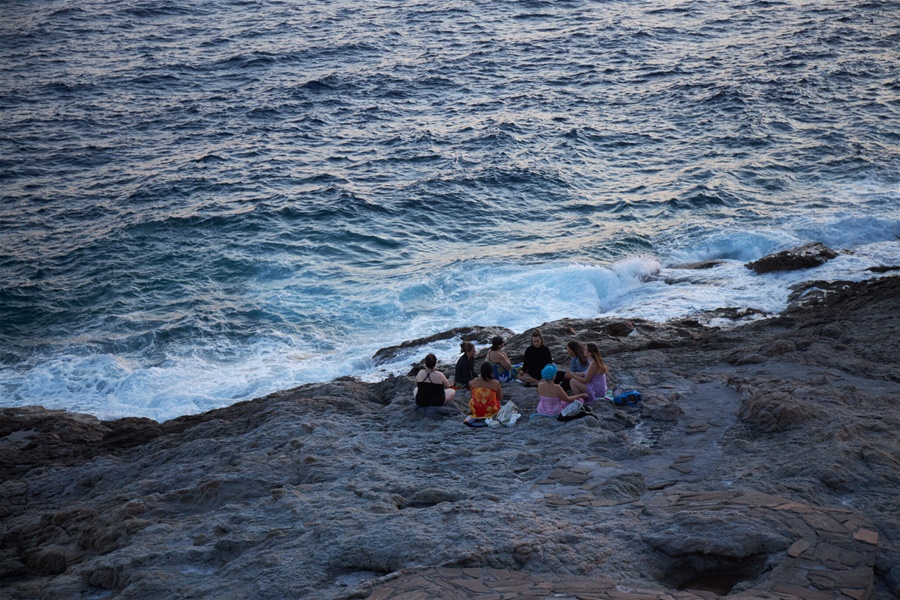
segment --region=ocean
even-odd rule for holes
[[[452,363],[458,343],[447,340],[379,365],[371,357],[380,348],[463,325],[504,326],[519,332],[553,319],[622,316],[666,320],[720,307],[750,307],[774,313],[785,306],[791,285],[807,280],[872,278],[869,266],[900,265],[900,2],[852,0],[340,1],[7,0],[0,9],[0,406],[40,405],[110,417],[143,416],[165,421],[299,385],[349,375],[371,380],[404,371],[428,349]],[[819,240],[842,254],[821,268],[756,276],[743,265],[768,253]],[[721,260],[717,267],[697,272],[674,268],[683,262]]]

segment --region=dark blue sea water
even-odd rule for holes
[[[789,285],[805,279],[869,277],[866,267],[900,262],[900,2],[871,0],[371,1],[5,0],[0,7],[0,406],[38,404],[108,416],[141,415],[163,420],[341,374],[375,378],[407,364],[375,365],[370,358],[377,348],[460,325],[503,325],[519,331],[555,318],[627,315],[664,319],[723,306],[784,307]],[[816,239],[846,253],[813,272],[753,276],[742,265],[767,253]],[[716,269],[691,272],[671,268],[680,262],[723,259]],[[455,357],[452,341],[433,347],[447,361]]]

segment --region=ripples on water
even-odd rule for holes
[[[69,407],[105,415],[140,414],[165,418],[340,374],[370,372],[367,358],[380,346],[462,324],[502,324],[518,329],[563,316],[592,316],[612,309],[658,317],[726,304],[760,304],[769,292],[752,294],[739,266],[686,286],[641,286],[640,279],[658,263],[717,258],[740,262],[811,238],[858,252],[845,269],[898,258],[900,4],[888,2],[687,2],[203,2],[5,2],[0,27],[0,403]]]

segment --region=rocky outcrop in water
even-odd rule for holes
[[[836,252],[819,242],[812,242],[798,247],[768,255],[745,265],[750,269],[760,274],[781,271],[787,271],[812,268],[818,266],[838,256]]]
[[[368,385],[348,378],[307,386],[162,424],[140,419],[111,422],[38,408],[4,409],[0,415],[3,480],[0,491],[0,587],[7,598],[395,598],[418,597],[707,598],[729,593],[729,598],[888,598],[900,591],[900,427],[897,341],[900,337],[900,277],[816,285],[822,293],[798,293],[797,304],[776,317],[720,328],[704,326],[702,317],[661,324],[634,319],[629,335],[615,336],[607,320],[561,320],[540,327],[558,363],[565,365],[565,343],[572,338],[599,343],[615,383],[644,392],[642,407],[595,406],[598,417],[567,422],[529,416],[538,402],[535,390],[511,383],[503,389],[525,415],[513,428],[468,429],[456,417],[434,422],[414,412],[407,376]],[[529,343],[529,331],[510,337],[506,349],[515,360]]]
[[[381,348],[372,357],[376,364],[382,364],[395,358],[400,352],[425,345],[437,341],[456,338],[463,341],[469,341],[482,345],[489,344],[492,337],[499,335],[506,338],[514,333],[510,330],[500,327],[490,327],[473,326],[457,328],[432,335],[407,341],[398,345]]]

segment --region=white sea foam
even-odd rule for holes
[[[773,314],[784,308],[792,284],[815,279],[859,280],[873,276],[867,266],[900,264],[900,242],[883,240],[893,234],[888,224],[862,219],[847,225],[848,233],[858,238],[882,240],[857,246],[815,269],[758,276],[744,266],[746,260],[757,258],[761,252],[735,252],[743,242],[763,239],[757,234],[719,234],[688,251],[659,258],[635,257],[606,266],[572,263],[534,265],[488,262],[460,263],[436,275],[407,280],[378,291],[379,318],[354,325],[351,314],[345,315],[347,329],[339,339],[328,339],[314,347],[294,335],[259,336],[237,349],[232,341],[209,339],[189,348],[173,347],[167,359],[146,366],[139,357],[129,358],[103,354],[63,354],[46,357],[24,368],[2,367],[0,377],[12,405],[34,404],[94,414],[102,418],[144,416],[159,420],[208,410],[306,383],[353,375],[369,381],[407,372],[411,362],[432,351],[450,366],[458,355],[458,340],[443,340],[399,354],[392,363],[378,365],[371,358],[379,348],[464,325],[500,325],[519,332],[559,318],[638,317],[659,321],[722,307],[753,307]],[[720,259],[718,266],[701,270],[675,269],[679,261]]]

